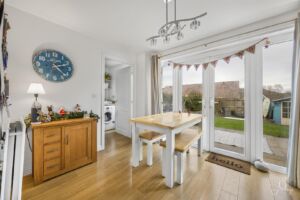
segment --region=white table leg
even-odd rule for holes
[[[162,158],[161,156],[162,164],[162,176],[165,177],[166,171],[165,173],[166,166],[165,162],[166,164],[166,149],[164,148],[162,148],[162,156],[161,154]]]
[[[198,140],[198,156],[200,157],[202,153],[202,144],[200,143],[202,143],[201,139],[202,141],[201,136]]]
[[[135,167],[139,166],[140,154],[140,139],[137,131],[136,130],[136,124],[134,123],[132,123],[132,153],[132,166]]]
[[[175,134],[172,133],[172,131],[169,131],[166,136],[166,164],[165,168],[166,184],[169,188],[173,188],[174,182],[174,157],[175,139]]]
[[[178,153],[180,152],[176,153],[177,163],[177,170],[176,168],[177,172],[176,181],[178,184],[182,184],[183,182],[184,165],[184,162],[183,164],[184,157],[185,154],[183,153]]]
[[[143,159],[143,141],[140,141],[140,161],[144,160]]]
[[[150,141],[148,144],[147,142],[147,164],[148,166],[152,166],[153,162],[153,145]]]

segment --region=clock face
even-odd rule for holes
[[[33,61],[32,59],[34,69],[40,76],[46,80],[54,82],[62,82],[67,80],[70,79],[73,73],[73,66],[69,58],[63,54],[59,52],[54,50],[50,50],[46,49],[47,50],[42,50],[33,55]]]

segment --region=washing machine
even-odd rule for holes
[[[115,105],[106,105],[108,106],[104,106],[104,110],[105,124],[105,131],[115,129]]]

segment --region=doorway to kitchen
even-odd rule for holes
[[[102,108],[102,119],[101,117],[102,125],[101,136],[103,143],[102,141],[103,150],[105,146],[105,142],[107,134],[119,134],[127,137],[131,137],[130,127],[129,120],[133,116],[133,112],[134,92],[133,94],[134,71],[133,67],[125,62],[120,60],[108,57],[105,57],[103,65],[103,84],[101,108]]]

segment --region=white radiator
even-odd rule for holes
[[[25,139],[25,135],[26,127],[22,118],[21,120],[13,123],[8,123],[10,127],[2,127],[2,134],[5,134],[5,139],[4,144],[2,166],[1,189],[1,200],[21,200],[22,190],[23,169],[24,163]]]

